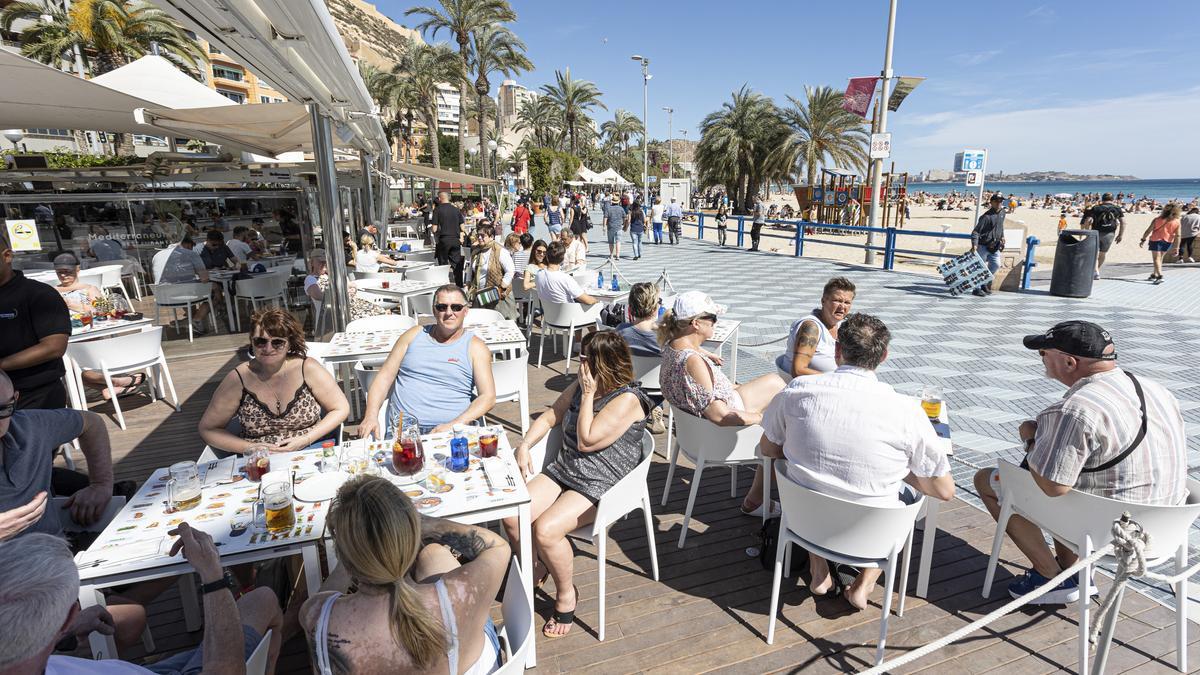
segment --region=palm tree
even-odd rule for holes
[[[397,91],[401,88],[403,83],[396,75],[391,72],[381,69],[361,59],[358,63],[359,73],[369,94],[379,110],[382,123],[390,148],[394,143],[394,138],[399,129],[400,122],[399,115],[399,109],[393,107]]]
[[[525,43],[518,38],[508,28],[497,25],[480,27],[475,33],[475,39],[471,62],[472,70],[476,76],[474,86],[478,107],[478,126],[481,150],[483,146],[483,139],[488,135],[486,101],[491,101],[489,73],[501,73],[513,78],[518,72],[531,70],[534,64],[524,55]],[[489,162],[484,160],[481,176],[487,178]]]
[[[77,46],[88,70],[94,75],[105,73],[155,51],[184,68],[198,69],[207,60],[207,56],[197,42],[188,36],[175,20],[155,6],[123,0],[76,0],[67,12],[54,5],[44,5],[38,2],[15,2],[0,11],[0,28],[10,32],[15,21],[24,20],[32,22],[21,34],[23,56],[51,65],[73,58]]]
[[[402,60],[393,70],[393,74],[404,81],[406,86],[400,90],[412,106],[418,110],[427,127],[434,168],[441,168],[441,163],[438,142],[438,119],[437,110],[438,92],[437,85],[442,82],[453,82],[464,78],[461,59],[446,43],[434,45],[421,44],[407,51]]]
[[[451,33],[458,44],[462,76],[449,82],[458,86],[460,94],[459,152],[458,165],[461,171],[465,165],[465,135],[467,91],[466,74],[469,70],[469,58],[471,46],[471,36],[485,26],[516,20],[516,14],[506,0],[440,0],[440,6],[423,6],[411,8],[405,12],[406,17],[416,14],[427,18],[415,28],[421,32],[429,31],[431,37],[435,37],[443,29]]]
[[[518,108],[514,129],[518,131],[527,131],[531,134],[525,138],[534,148],[541,147],[558,149],[561,141],[561,133],[562,123],[559,109],[548,99],[544,97],[539,97],[535,99],[525,99]]]
[[[723,104],[721,109],[706,116],[700,125],[701,139],[696,150],[696,160],[703,185],[724,184],[739,212],[745,213],[747,195],[755,193],[762,181],[779,176],[770,161],[771,151],[786,137],[787,129],[780,120],[778,109],[770,99],[744,86],[732,94],[732,100]]]
[[[595,106],[608,110],[601,100],[601,93],[592,81],[572,79],[569,68],[565,72],[555,71],[556,83],[542,86],[543,96],[559,108],[563,124],[562,130],[570,140],[569,148],[572,155],[577,153],[579,136],[589,137],[592,132],[588,112]]]
[[[614,119],[603,123],[600,129],[601,133],[611,142],[616,144],[622,151],[627,150],[630,140],[635,137],[640,137],[644,132],[643,123],[632,113],[623,109],[617,109],[614,114]]]
[[[806,86],[804,101],[788,96],[789,106],[781,111],[781,119],[789,128],[790,132],[785,141],[777,147],[773,161],[778,167],[790,171],[804,166],[808,186],[815,185],[818,167],[831,165],[842,168],[853,168],[865,172],[868,162],[869,135],[860,117],[843,109],[843,93],[827,86],[811,88]]]

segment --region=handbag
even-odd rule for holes
[[[489,286],[476,291],[474,297],[474,301],[479,307],[490,308],[499,303],[501,296],[500,289],[494,286]]]

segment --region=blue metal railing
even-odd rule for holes
[[[760,231],[760,238],[789,240],[793,242],[793,255],[797,257],[803,256],[805,243],[813,243],[871,250],[883,253],[882,268],[886,270],[894,270],[897,254],[945,259],[952,259],[960,255],[912,248],[902,248],[898,245],[901,237],[919,237],[970,241],[971,234],[832,224],[800,220],[768,219],[766,223],[795,228],[793,232],[784,235],[776,231]],[[869,245],[864,242],[849,242],[817,237],[825,233],[875,233],[883,236],[883,245]],[[1037,265],[1034,258],[1036,246],[1041,242],[1035,237],[1029,236],[1026,241],[1027,245],[1021,284],[1021,289],[1028,289],[1031,269]],[[695,227],[698,240],[704,238],[705,219],[713,216],[697,211],[686,211],[680,228]],[[745,215],[729,216],[726,228],[732,225],[729,221],[736,220],[736,247],[744,248],[747,232]]]

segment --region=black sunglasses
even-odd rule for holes
[[[703,314],[696,318],[702,320],[706,320],[711,322],[715,324],[718,319],[717,315],[709,313],[707,314]]]
[[[288,340],[284,338],[276,338],[256,337],[252,339],[252,344],[257,348],[261,348],[265,347],[269,344],[274,350],[282,349],[288,346]]]
[[[455,303],[451,304],[443,303],[438,303],[433,306],[434,310],[438,312],[445,312],[449,310],[456,313],[461,311],[467,306],[464,304]]]
[[[0,419],[5,419],[11,417],[15,411],[16,401],[16,395],[9,402],[0,406]]]

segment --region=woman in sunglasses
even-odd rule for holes
[[[547,258],[548,245],[545,241],[538,239],[531,247],[528,263],[524,271],[523,283],[525,291],[532,291],[536,290],[536,277],[539,272],[546,269],[548,265]]]
[[[386,438],[402,419],[415,419],[424,433],[450,431],[455,424],[471,424],[491,410],[495,403],[495,389],[492,371],[492,354],[485,342],[463,327],[469,306],[464,291],[455,285],[445,285],[435,290],[433,307],[435,324],[425,326],[415,326],[401,335],[380,367],[368,393],[364,416],[358,427],[358,436],[365,439],[371,433],[377,438]]]
[[[594,521],[600,498],[640,463],[645,420],[654,404],[634,382],[631,352],[622,337],[612,331],[587,334],[581,344],[579,376],[531,426],[527,435],[515,447],[515,460],[528,483],[533,521],[532,533],[538,562],[533,573],[538,583],[552,574],[557,591],[553,614],[542,630],[544,637],[555,639],[569,634],[578,598],[572,581],[574,552],[566,534]],[[530,450],[557,426],[562,435],[562,446],[555,460],[538,474]],[[516,517],[503,521],[512,549],[519,550],[519,529]]]
[[[243,454],[253,446],[266,445],[275,453],[301,450],[334,436],[349,412],[349,403],[331,374],[314,359],[307,357],[303,331],[296,319],[283,310],[271,309],[255,313],[251,319],[250,338],[252,359],[229,372],[218,387],[199,423],[199,432],[204,441],[222,456],[232,453]],[[236,415],[241,425],[235,434],[226,428]]]

